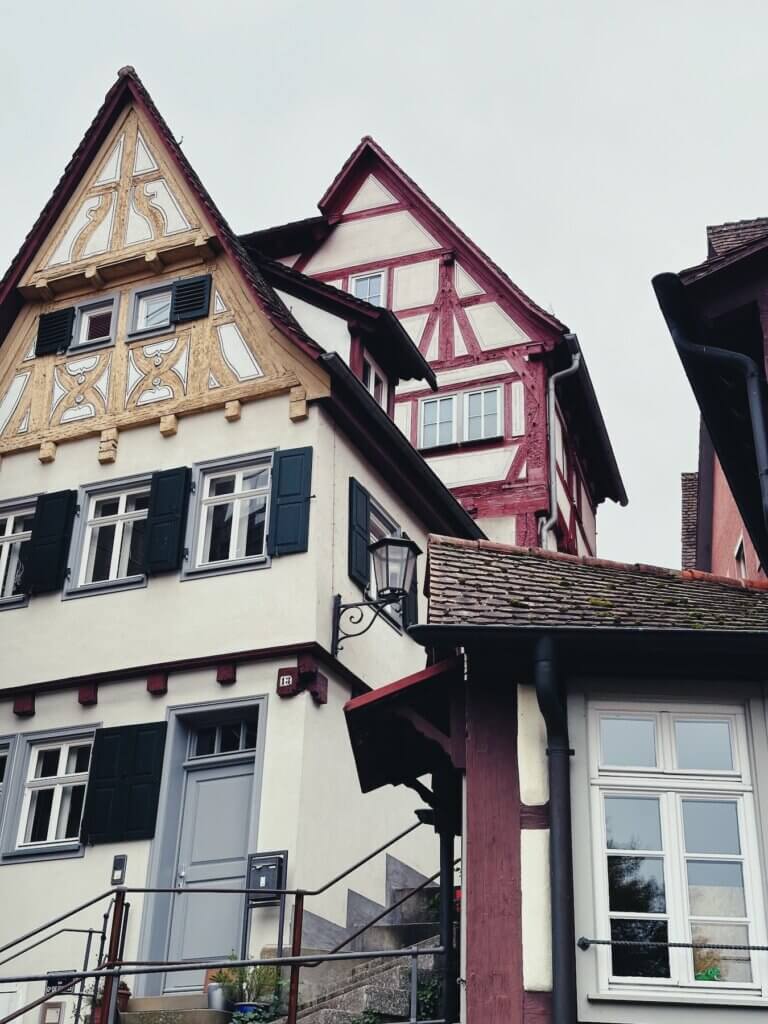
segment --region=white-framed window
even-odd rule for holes
[[[29,757],[17,837],[17,848],[21,849],[41,847],[78,841],[89,768],[92,739],[81,738],[64,741],[48,741],[30,744]]]
[[[369,537],[371,543],[389,536],[402,536],[402,529],[384,510],[380,505],[371,498],[369,518]],[[403,606],[399,603],[390,605],[382,613],[396,625],[401,628],[403,619]],[[373,563],[373,556],[369,555],[369,590],[372,598],[376,599],[376,584]]]
[[[99,300],[83,304],[77,307],[76,315],[70,349],[78,349],[110,344],[114,341],[117,317],[117,302],[114,296],[100,298]]]
[[[265,558],[271,477],[271,456],[239,465],[203,470],[199,483],[199,516],[194,556],[194,568],[220,567],[229,564],[245,564]]]
[[[454,443],[457,439],[456,435],[457,419],[457,409],[458,395],[424,399],[421,403],[421,448],[427,448]]]
[[[34,516],[34,503],[0,511],[0,606],[4,602],[18,602],[22,597],[24,554],[30,538]]]
[[[190,739],[190,758],[209,757],[251,751],[255,750],[257,737],[257,716],[252,716],[245,718],[238,718],[215,724],[200,724],[193,729]]]
[[[8,745],[0,745],[0,807],[2,807],[3,799],[4,785],[7,772],[10,753]]]
[[[133,307],[131,321],[131,334],[137,334],[157,332],[170,327],[170,321],[173,292],[172,284],[161,286],[137,291],[133,297]]]
[[[766,944],[759,867],[756,817],[744,709],[729,707],[596,702],[590,706],[590,772],[597,938],[657,945],[595,946],[601,990],[638,994],[651,991],[722,998],[724,989],[745,996],[759,995],[766,980],[765,955],[744,949],[670,948],[668,942],[738,946]]]
[[[353,276],[350,281],[350,291],[358,298],[377,306],[385,306],[385,275],[382,271]]]
[[[485,389],[467,392],[463,397],[464,403],[464,440],[469,441],[483,440],[498,437],[502,432],[502,392],[500,387]]]
[[[380,406],[386,410],[388,401],[388,391],[387,378],[381,369],[368,352],[364,352],[362,368],[362,383]]]
[[[84,499],[85,519],[75,585],[76,588],[99,584],[136,582],[144,579],[146,528],[149,504],[150,485],[148,481],[106,491],[102,489],[91,492],[86,491]]]

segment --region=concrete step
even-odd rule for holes
[[[424,940],[434,937],[436,930],[434,921],[382,925],[374,925],[352,942],[348,948],[355,951],[368,951],[398,949],[416,945]]]
[[[351,1013],[335,1008],[323,1008],[299,1017],[303,1024],[359,1024],[360,1019],[359,1015]]]
[[[134,1011],[126,1011],[119,1014],[120,1024],[229,1024],[232,1015],[228,1012],[203,1009],[183,1009],[168,1008],[161,1009]]]
[[[384,919],[384,923],[404,923],[439,922],[439,886],[430,886],[413,895],[390,915]],[[411,889],[398,889],[393,890],[391,903],[407,895]]]

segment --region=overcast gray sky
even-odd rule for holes
[[[327,184],[361,136],[371,133],[438,203],[540,304],[551,309],[580,336],[630,498],[630,507],[602,506],[598,519],[600,555],[623,560],[679,565],[679,473],[695,467],[697,417],[693,400],[652,295],[649,278],[656,272],[691,265],[706,257],[705,224],[767,214],[765,105],[768,88],[768,4],[760,0],[642,0],[584,0],[555,2],[420,0],[298,2],[294,0],[98,3],[87,0],[32,5],[0,0],[0,264],[5,268],[40,211],[121,65],[133,63],[196,169],[235,230],[243,231],[313,214]]]

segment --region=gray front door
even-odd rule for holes
[[[198,887],[244,888],[253,797],[254,765],[251,761],[187,769],[183,802],[177,865],[177,885],[188,890]],[[172,961],[197,960],[205,958],[226,958],[234,951],[239,957],[242,931],[244,904],[243,897],[235,894],[209,894],[193,895],[175,895],[171,919],[168,959]],[[167,973],[165,991],[201,990],[205,972]]]

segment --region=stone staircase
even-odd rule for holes
[[[373,960],[323,963],[302,969],[300,977],[300,1003],[299,1018],[302,1024],[369,1024],[410,1020],[410,958],[396,959],[381,957]],[[418,946],[425,949],[439,944],[439,889],[429,885],[344,947],[344,951],[368,952]],[[229,1024],[230,1013],[207,1009],[207,995],[201,994],[132,998],[120,1016],[120,1024]],[[327,952],[386,908],[350,889],[348,895],[345,927],[310,915],[309,935],[305,927],[304,955]],[[394,858],[388,857],[387,867],[386,906],[391,905],[422,882],[425,878]],[[433,956],[421,956],[418,965],[419,986],[435,988],[439,974]],[[260,951],[263,958],[275,957],[276,949],[268,947]],[[274,1024],[286,1024],[284,1017]]]

